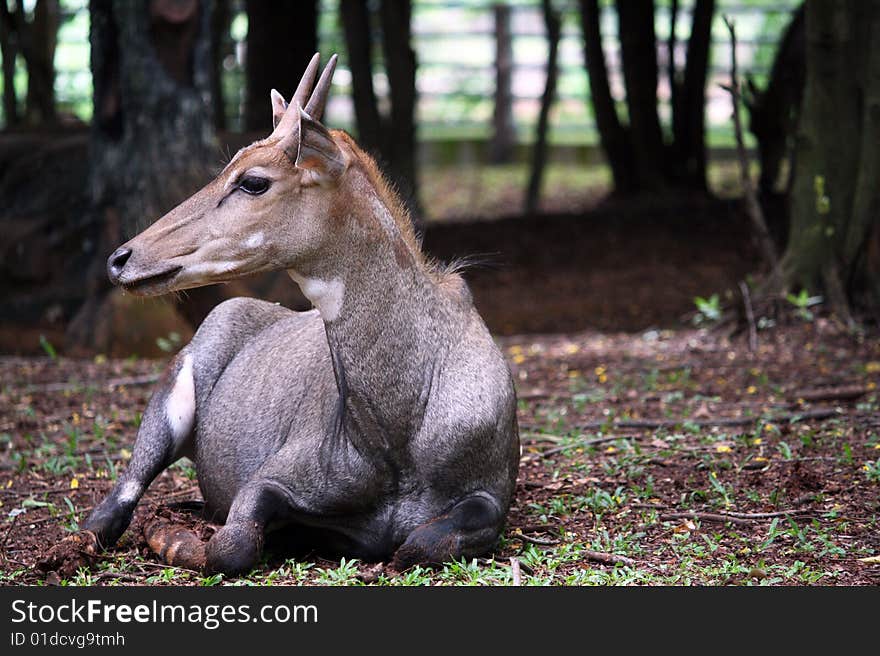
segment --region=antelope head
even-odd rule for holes
[[[349,161],[345,140],[333,135],[320,123],[336,63],[336,55],[330,59],[315,85],[320,58],[317,53],[309,64],[289,104],[275,89],[271,93],[274,130],[269,137],[242,149],[213,181],[118,249],[108,258],[107,269],[110,281],[137,295],[154,295],[221,282],[262,271],[295,269],[319,253],[332,232],[329,215],[333,197]]]

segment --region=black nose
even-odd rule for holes
[[[117,283],[124,268],[132,253],[132,249],[125,247],[120,247],[108,258],[107,267],[108,277],[113,284]]]

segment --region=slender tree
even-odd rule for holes
[[[611,169],[616,193],[627,194],[636,190],[638,186],[633,165],[633,155],[630,143],[629,131],[620,120],[610,88],[606,59],[603,47],[600,22],[601,14],[598,0],[580,0],[581,18],[584,41],[584,53],[589,82],[592,106],[601,145]]]
[[[247,50],[245,60],[245,96],[243,126],[245,130],[264,131],[268,128],[266,110],[270,89],[275,88],[286,97],[290,96],[299,77],[318,47],[317,30],[318,0],[300,0],[296,2],[268,2],[264,0],[245,0],[245,6],[248,18]]]
[[[411,0],[381,0],[376,16],[366,0],[340,0],[340,12],[348,53],[348,65],[352,75],[352,90],[359,143],[374,156],[388,177],[395,185],[411,211],[414,220],[418,223],[420,213],[418,199],[415,111],[417,98],[416,87],[416,56],[411,44]],[[386,116],[381,113],[373,83],[374,35],[378,32],[381,36],[381,46],[389,87],[390,110]]]
[[[530,177],[526,195],[526,209],[527,213],[533,213],[537,210],[543,174],[546,167],[549,118],[550,110],[555,99],[558,73],[558,51],[562,24],[559,12],[555,10],[552,4],[552,0],[542,0],[542,8],[547,35],[548,49],[548,55],[546,79],[536,131],[536,138],[532,156],[532,163]]]
[[[11,11],[6,0],[0,0],[0,46],[3,50],[5,87],[4,92],[4,106],[9,123],[14,124],[19,118],[16,105],[17,101],[12,83],[16,55],[22,55],[27,73],[27,86],[23,119],[29,124],[50,123],[56,119],[54,87],[55,72],[54,62],[59,16],[58,0],[36,0],[28,20],[23,2],[16,2]]]

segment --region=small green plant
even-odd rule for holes
[[[719,496],[723,506],[728,507],[732,506],[732,492],[719,480],[715,471],[710,471],[708,479],[712,488],[717,494]]]
[[[318,582],[325,585],[343,585],[357,583],[358,565],[358,559],[349,559],[341,558],[339,568],[319,568],[315,570],[318,575]]]
[[[863,470],[867,479],[869,482],[880,483],[880,457],[877,460],[864,462]]]
[[[220,573],[200,578],[198,581],[199,585],[205,587],[211,587],[219,585],[223,581],[224,575]]]
[[[55,348],[44,335],[41,334],[39,338],[39,343],[41,347],[48,357],[53,360],[57,360],[57,352]]]
[[[715,323],[721,320],[721,305],[718,293],[711,295],[708,299],[698,296],[694,297],[694,302],[697,309],[698,313],[694,318],[694,323],[698,325],[702,323]]]
[[[789,293],[786,297],[789,303],[795,307],[797,316],[806,321],[813,321],[814,315],[808,308],[820,305],[824,299],[820,296],[810,296],[806,289],[801,289],[798,295]]]

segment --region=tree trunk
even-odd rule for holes
[[[674,149],[678,171],[679,183],[691,189],[706,191],[705,112],[705,92],[711,43],[711,31],[714,15],[714,0],[696,0],[693,12],[691,33],[688,43],[687,55],[684,74],[677,100],[673,105]]]
[[[658,191],[665,188],[668,168],[664,155],[663,137],[657,111],[657,92],[658,70],[653,0],[618,0],[617,7],[623,71],[626,89],[631,140],[639,188],[650,191]]]
[[[806,84],[802,114],[798,132],[795,176],[792,193],[792,210],[788,249],[782,264],[783,279],[786,284],[814,290],[823,287],[834,309],[844,319],[849,318],[849,306],[861,289],[876,288],[876,281],[866,280],[865,252],[868,235],[880,212],[880,155],[876,146],[880,138],[880,1],[861,2],[857,0],[808,0],[806,4]]]
[[[301,0],[297,2],[267,2],[263,0],[246,0],[245,5],[248,17],[247,50],[245,64],[246,92],[243,125],[245,130],[270,132],[271,118],[269,95],[272,88],[277,89],[286,98],[292,96],[296,84],[317,49],[317,27],[318,5],[317,0]]]
[[[365,0],[340,0],[340,15],[344,30],[348,54],[348,62],[352,77],[352,96],[356,117],[358,141],[361,146],[377,158],[381,156],[384,150],[382,125],[372,78],[372,29],[369,9]]]
[[[775,193],[783,163],[789,154],[790,142],[795,134],[804,91],[806,70],[805,59],[805,36],[804,5],[801,5],[794,13],[779,44],[765,90],[759,90],[749,81],[750,96],[746,102],[749,113],[749,128],[757,140],[760,165],[760,176],[759,189],[765,197]],[[790,189],[791,177],[788,183],[783,188]]]
[[[16,41],[16,36],[13,31],[12,21],[6,0],[0,0],[0,58],[2,58],[3,90],[3,104],[5,123],[7,127],[16,126],[19,120],[16,91],[14,85],[15,63],[18,52]]]
[[[513,95],[512,90],[513,56],[511,25],[511,8],[504,4],[496,4],[493,9],[495,28],[495,76],[496,82],[494,98],[493,125],[493,132],[490,144],[489,160],[494,164],[508,163],[512,160],[516,143],[516,133],[513,115]]]
[[[211,75],[211,92],[213,104],[214,126],[217,131],[223,131],[227,128],[225,98],[222,81],[223,80],[224,60],[231,52],[234,47],[230,32],[231,15],[229,5],[229,0],[215,0],[211,29],[212,66]]]
[[[7,24],[4,29],[9,35],[14,37],[16,44],[13,50],[19,52],[24,58],[28,82],[24,114],[25,121],[31,124],[50,123],[55,121],[54,87],[54,55],[57,38],[59,11],[57,0],[38,0],[34,6],[32,21],[27,21],[22,3],[18,2],[14,11],[9,11],[4,1],[2,20]]]
[[[411,0],[383,0],[381,4],[381,20],[383,39],[383,52],[390,89],[391,108],[388,126],[388,172],[399,193],[416,219],[420,213],[417,191],[416,142],[415,112],[416,106],[416,56],[411,44]]]
[[[543,174],[546,167],[547,151],[547,136],[550,110],[555,99],[558,70],[558,48],[561,35],[561,19],[558,13],[552,6],[551,0],[542,0],[542,6],[547,35],[548,48],[547,75],[536,132],[536,140],[534,145],[530,178],[526,196],[526,212],[530,214],[537,211]]]
[[[383,0],[379,7],[383,54],[389,85],[390,114],[386,118],[380,114],[373,84],[372,51],[373,46],[371,13],[366,0],[340,0],[340,13],[345,33],[349,65],[352,75],[353,98],[357,123],[359,144],[374,156],[385,174],[395,186],[409,209],[414,222],[418,227],[420,211],[417,192],[416,133],[415,127],[416,89],[416,57],[411,45],[411,0]]]
[[[670,104],[672,112],[673,122],[673,135],[677,132],[675,123],[677,118],[681,113],[678,108],[679,102],[679,95],[681,82],[679,78],[675,56],[678,44],[677,33],[677,24],[679,12],[679,4],[678,0],[671,0],[669,12],[670,12],[669,25],[669,34],[666,45],[667,55],[667,79],[670,91]],[[673,140],[673,149],[675,148],[675,144]]]
[[[89,182],[91,205],[101,227],[87,301],[69,327],[70,343],[82,346],[90,345],[108,286],[103,261],[112,250],[187,197],[208,180],[218,153],[214,137],[211,95],[211,0],[90,0],[91,62],[94,89]]]
[[[33,19],[29,27],[27,36],[28,44],[27,68],[28,72],[28,86],[26,98],[26,113],[28,122],[32,124],[50,123],[56,120],[54,85],[55,76],[54,59],[59,19],[59,8],[57,0],[37,0],[34,9]]]
[[[615,193],[628,194],[636,189],[636,181],[633,173],[633,155],[628,132],[620,122],[610,88],[600,26],[600,10],[598,0],[579,0],[581,21],[583,30],[585,63],[588,73],[592,106],[601,145],[612,171]]]

